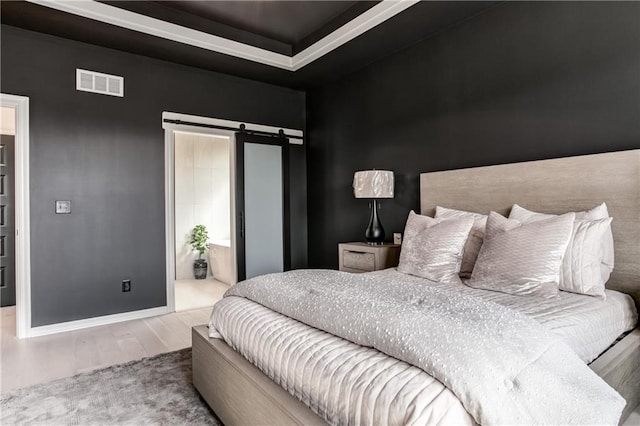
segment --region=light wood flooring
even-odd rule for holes
[[[191,329],[192,325],[207,324],[212,307],[192,310],[144,319],[27,339],[16,339],[15,334],[15,307],[0,308],[0,393],[81,373],[184,348],[191,346]],[[640,426],[640,403],[623,425],[624,426]]]
[[[27,339],[16,339],[16,330],[15,307],[0,308],[0,392],[71,376],[77,374],[184,348],[191,346],[191,326],[208,323],[212,305],[222,298],[229,286],[212,278],[204,280],[185,280],[176,282],[176,313],[160,316]]]
[[[211,307],[192,310],[154,317],[39,337],[17,340],[15,330],[15,307],[0,308],[1,333],[0,338],[0,392],[71,376],[81,373],[184,348],[191,346],[191,326],[208,323]]]

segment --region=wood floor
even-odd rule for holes
[[[15,307],[0,308],[0,393],[14,389],[58,379],[93,370],[191,346],[191,329],[192,325],[207,324],[212,307],[181,312],[155,317],[46,336],[27,339],[16,339],[15,334]],[[639,404],[622,426],[640,426],[640,406]]]
[[[15,331],[15,307],[1,308],[0,365],[0,392],[66,377],[81,373],[184,348],[191,346],[191,326],[208,323],[211,307],[181,312],[160,316],[74,331],[26,339],[17,339]]]

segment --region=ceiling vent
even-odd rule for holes
[[[77,90],[114,96],[124,97],[124,78],[119,76],[112,75],[81,69],[76,69],[76,86]]]

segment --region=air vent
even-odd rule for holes
[[[76,73],[77,90],[114,96],[123,97],[124,95],[124,78],[119,76],[111,75],[77,68]]]

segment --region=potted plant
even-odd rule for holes
[[[207,270],[208,266],[206,260],[202,258],[202,254],[207,250],[208,233],[206,227],[203,225],[196,225],[193,229],[191,235],[190,243],[193,250],[199,253],[198,259],[194,263],[194,273],[195,279],[205,279],[207,275]]]

